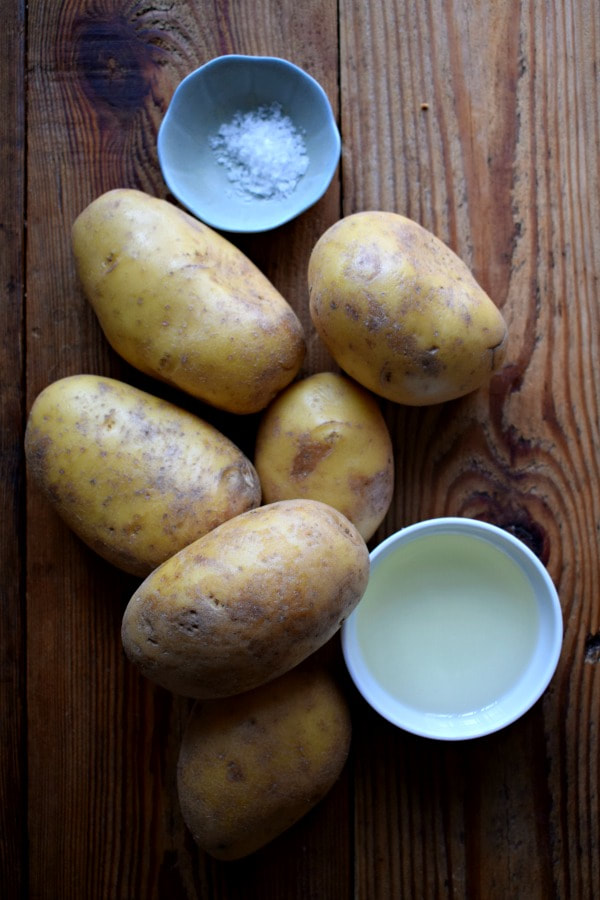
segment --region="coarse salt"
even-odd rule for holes
[[[264,199],[282,199],[288,197],[295,189],[300,179],[308,168],[309,160],[303,135],[288,116],[284,115],[280,104],[273,103],[245,113],[237,112],[229,123],[222,124],[217,133],[208,139],[218,163],[226,169],[233,193],[247,200]]]

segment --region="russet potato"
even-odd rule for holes
[[[398,403],[417,406],[434,404],[460,397],[486,384],[505,359],[508,329],[499,310],[475,280],[465,263],[438,238],[414,221],[392,212],[366,211],[347,216],[330,227],[317,242],[310,256],[308,272],[311,317],[318,333],[340,367],[362,385],[381,396]]]
[[[279,394],[262,415],[257,434],[254,463],[260,478],[264,502],[301,497],[320,500],[340,510],[357,528],[365,540],[369,540],[385,516],[392,498],[394,485],[394,464],[391,438],[381,411],[373,395],[346,377],[332,372],[322,372],[296,382]]]
[[[178,797],[184,821],[201,848],[218,859],[232,860],[247,856],[275,838],[306,814],[326,795],[340,775],[347,757],[351,738],[351,723],[347,703],[339,688],[326,670],[312,666],[299,666],[277,679],[246,693],[218,701],[197,702],[192,710],[181,744],[177,772]]]
[[[30,412],[24,439],[29,470],[61,517],[93,550],[122,570],[144,577],[166,559],[227,519],[259,505],[262,496],[256,470],[240,449],[209,423],[169,403],[117,380],[93,375],[75,375],[51,383],[37,397]]]
[[[99,196],[80,213],[72,228],[73,249],[80,281],[110,345],[134,367],[216,407],[238,414],[253,413],[263,408],[299,371],[305,352],[303,329],[293,309],[260,270],[232,243],[173,204],[136,190],[116,189]]]
[[[291,500],[268,504],[231,519],[188,546],[151,573],[131,597],[122,621],[123,650],[144,676],[176,694],[203,699],[225,697],[251,689],[278,676],[300,663],[330,639],[363,596],[369,575],[369,556],[366,544],[354,526],[341,513],[326,504],[311,500]]]

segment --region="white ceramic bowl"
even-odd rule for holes
[[[160,128],[158,138],[158,156],[164,179],[170,190],[189,211],[213,228],[233,232],[258,232],[272,229],[292,219],[315,203],[329,187],[339,161],[341,141],[330,103],[323,89],[314,78],[289,61],[273,57],[227,55],[213,59],[186,77],[176,89]],[[286,116],[303,142],[308,160],[308,167],[288,196],[239,196],[226,166],[219,163],[212,142],[222,125],[230,125],[238,113],[244,116],[275,103],[279,105],[282,116]]]
[[[394,725],[420,736],[446,740],[471,739],[495,732],[518,719],[540,698],[550,681],[558,663],[562,641],[562,614],[558,595],[548,572],[529,547],[501,528],[468,518],[440,518],[412,525],[387,538],[371,554],[371,573],[365,596],[342,627],[342,647],[347,667],[358,690],[373,708]]]

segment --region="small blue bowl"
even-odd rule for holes
[[[189,211],[211,227],[230,232],[259,232],[272,229],[294,218],[311,206],[325,193],[334,175],[340,157],[341,141],[328,97],[317,81],[297,66],[284,59],[241,55],[227,55],[213,59],[187,76],[176,89],[159,131],[158,140],[158,158],[165,181],[170,191]],[[230,126],[236,117],[254,116],[259,109],[272,108],[274,103],[296,139],[303,143],[301,156],[308,156],[306,170],[298,177],[294,188],[285,193],[241,194],[231,168],[219,161],[214,145],[221,126]]]

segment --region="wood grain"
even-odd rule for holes
[[[0,891],[3,897],[224,900],[452,898],[589,900],[600,883],[600,386],[599,380],[600,166],[600,8],[594,0],[529,0],[492,4],[477,0],[305,0],[152,0],[68,0],[58,3],[14,3],[3,24],[0,93],[6,135],[0,147],[6,189],[0,199],[3,273],[2,428],[1,638]],[[158,388],[111,352],[76,281],[70,244],[70,225],[80,210],[99,193],[120,185],[168,198],[156,155],[156,132],[176,85],[187,73],[215,55],[233,52],[284,56],[306,69],[323,84],[338,116],[344,145],[339,175],[318,205],[272,234],[232,237],[288,298],[307,328],[308,350],[303,375],[333,367],[308,316],[306,270],[310,250],[321,233],[341,215],[368,208],[396,210],[423,223],[456,250],[505,314],[510,330],[509,358],[486,390],[442,406],[415,410],[381,403],[394,440],[397,486],[394,502],[373,543],[405,524],[436,515],[467,515],[495,522],[523,539],[545,563],[561,595],[566,631],[559,668],[547,693],[519,722],[484,740],[455,744],[424,741],[390,727],[358,697],[343,669],[337,638],[326,649],[327,661],[343,681],[352,705],[355,736],[351,756],[338,785],[309,816],[271,845],[237,864],[218,863],[197,850],[180,817],[175,788],[175,763],[189,703],[145,682],[125,661],[120,644],[120,617],[137,581],[102,562],[63,526],[25,475],[21,446],[26,415],[36,395],[51,380],[78,372],[106,373],[158,393]],[[240,419],[203,408],[203,412],[251,454],[257,418]]]
[[[24,354],[23,332],[25,311],[24,248],[24,183],[25,109],[24,105],[25,17],[24,4],[15,4],[3,26],[0,38],[0,114],[5,125],[0,144],[0,167],[4,183],[0,198],[0,212],[2,300],[0,304],[0,329],[4,336],[0,358],[0,504],[3,524],[0,533],[0,714],[0,885],[8,896],[18,896],[26,890],[27,879],[26,838],[26,723],[24,702],[24,652],[25,638],[24,593],[25,525],[23,499],[24,466],[22,458],[23,412],[24,399],[22,378]]]

